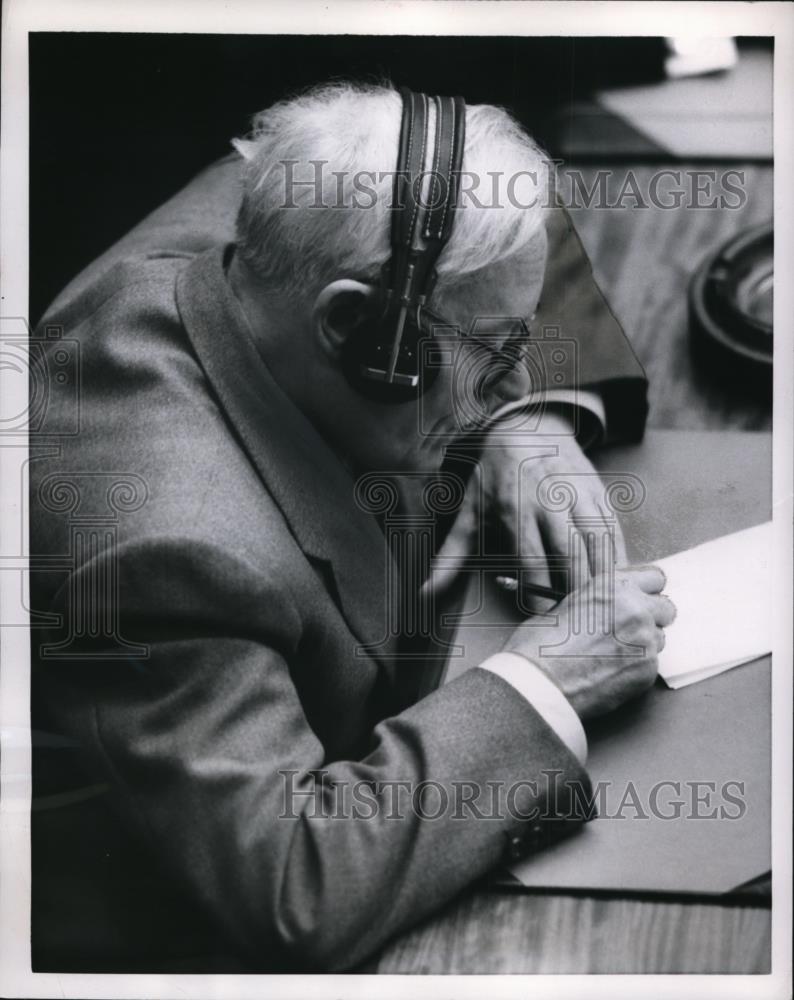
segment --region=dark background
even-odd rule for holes
[[[251,115],[291,91],[332,78],[376,79],[387,75],[396,83],[431,92],[462,94],[468,102],[506,105],[553,155],[555,139],[552,123],[563,108],[600,86],[661,76],[662,44],[660,39],[371,37],[367,36],[272,36],[39,33],[30,35],[30,319],[35,323],[54,296],[75,274],[210,161],[229,152],[229,138],[246,133]]]

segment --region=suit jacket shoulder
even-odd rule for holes
[[[73,433],[67,397],[52,393],[48,438],[31,460],[31,590],[40,630],[33,629],[33,709],[37,722],[60,739],[54,801],[71,807],[33,810],[35,970],[155,971],[340,969],[356,964],[396,933],[434,910],[505,857],[534,850],[579,824],[564,778],[589,788],[578,761],[526,700],[494,673],[476,669],[411,705],[397,697],[397,659],[385,612],[391,578],[386,542],[371,512],[362,507],[349,474],[275,382],[257,351],[224,274],[225,249],[198,252],[151,250],[121,255],[72,287],[49,312],[38,342],[51,361],[68,339],[80,349],[78,425]],[[430,780],[442,787],[453,807],[442,819],[426,820],[409,797],[398,823],[388,807],[395,781],[414,790]],[[454,818],[455,788],[480,789],[479,808],[488,808],[493,785],[521,792],[492,822]],[[46,802],[49,772],[36,754],[33,795]],[[563,776],[560,797],[549,804],[545,771]],[[364,817],[335,799],[357,790]],[[47,326],[59,324],[64,334],[48,341]]]

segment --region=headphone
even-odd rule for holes
[[[430,96],[401,87],[402,115],[397,167],[394,178],[391,212],[391,255],[381,269],[375,323],[365,323],[348,338],[342,352],[342,365],[349,383],[361,394],[384,403],[400,403],[418,399],[436,380],[440,368],[423,366],[419,355],[422,336],[421,311],[436,282],[435,261],[450,238],[458,197],[465,133],[465,103],[461,97]],[[436,108],[435,136],[428,182],[425,165],[428,148],[428,113],[431,100]]]

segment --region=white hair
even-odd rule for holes
[[[399,93],[389,84],[366,85],[343,82],[324,85],[279,102],[254,116],[250,134],[232,143],[244,160],[242,176],[243,194],[237,221],[237,246],[242,257],[264,285],[281,295],[313,295],[329,282],[346,276],[373,282],[390,254],[390,208],[402,109]],[[436,301],[443,301],[466,276],[523,248],[542,228],[549,174],[547,156],[504,109],[489,105],[467,106],[460,200],[450,240],[439,257]]]

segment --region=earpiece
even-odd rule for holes
[[[465,103],[461,97],[433,97],[401,88],[403,111],[391,211],[391,257],[382,267],[380,289],[373,311],[372,323],[365,323],[346,341],[342,361],[348,381],[362,394],[387,404],[412,401],[428,390],[437,377],[438,368],[423,369],[420,343],[422,339],[421,310],[436,281],[435,262],[451,234],[458,197],[465,133]],[[429,138],[429,105],[432,100],[436,109],[435,136]]]

